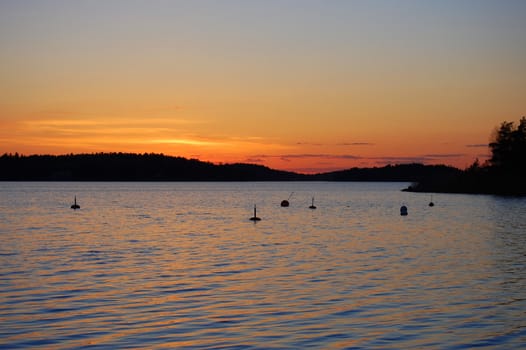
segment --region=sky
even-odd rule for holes
[[[526,112],[526,1],[518,0],[279,0],[77,0],[0,0],[0,153],[57,154],[107,152],[161,153],[219,163],[250,162],[278,169],[309,173],[415,162],[452,165],[463,169],[478,159],[483,161],[490,155],[487,145],[494,130],[504,121],[518,121]]]

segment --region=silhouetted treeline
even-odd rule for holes
[[[355,168],[316,175],[319,179],[330,181],[388,181],[395,182],[399,181],[408,182],[435,181],[435,179],[453,178],[461,172],[458,168],[442,165],[426,165],[414,163],[412,164],[388,165],[383,167],[363,168]]]
[[[161,154],[100,153],[95,154],[46,155],[21,156],[17,154],[4,154],[0,159],[0,180],[25,181],[265,181],[304,180],[306,176],[290,172],[274,170],[264,166],[247,164],[231,164],[217,165],[207,162],[179,157],[166,156]]]
[[[476,160],[466,171],[443,165],[404,164],[370,168],[356,168],[312,175],[308,175],[276,170],[261,165],[247,164],[215,164],[194,159],[153,154],[107,153],[58,155],[31,155],[5,154],[0,157],[0,180],[5,181],[310,181],[395,181],[412,182],[407,191],[423,192],[478,193],[512,195],[526,195],[525,147],[526,133],[526,118],[523,118],[516,131],[506,122],[496,134],[495,141],[489,144],[494,156],[485,164],[481,166]]]
[[[450,178],[436,178],[432,180],[428,179],[415,183],[409,187],[407,191],[428,192],[469,193],[506,195],[515,195],[522,196],[526,195],[526,117],[522,117],[516,128],[513,122],[503,122],[493,135],[493,140],[488,145],[492,155],[487,163],[480,165],[477,159],[469,168]]]
[[[308,175],[270,169],[264,166],[251,164],[227,164],[217,165],[207,162],[179,157],[167,156],[160,154],[98,153],[94,154],[62,155],[58,156],[46,155],[23,156],[16,154],[5,154],[0,157],[0,180],[15,181],[301,181],[305,180],[316,181],[394,181],[415,182],[438,177],[442,178],[452,176],[461,171],[455,168],[443,166],[425,166],[421,164],[391,165],[379,168],[358,168],[312,175]]]

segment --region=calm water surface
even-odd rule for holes
[[[299,183],[0,183],[0,348],[70,349],[75,348],[122,348],[329,349],[390,348],[404,349],[523,348],[526,341],[526,199],[479,196],[434,194],[435,207],[429,207],[430,195],[399,192],[407,184],[393,183]],[[261,222],[249,221],[256,203]],[[408,206],[409,216],[403,217],[398,214],[402,203]],[[82,209],[76,211],[69,209],[75,195]],[[278,205],[293,192],[288,209]],[[316,210],[307,209],[314,195]]]

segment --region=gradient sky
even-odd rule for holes
[[[486,160],[491,132],[503,121],[518,121],[526,112],[526,0],[359,1],[317,0],[219,0],[215,1],[109,0],[63,1],[0,0],[0,153],[47,154],[109,152],[153,152],[217,162],[252,162],[290,171],[313,172],[411,162],[454,165],[463,169],[477,159]]]

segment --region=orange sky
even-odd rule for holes
[[[47,154],[106,152],[155,152],[216,162],[250,162],[298,172],[319,172],[355,167],[414,162],[449,164],[463,168],[488,155],[487,146],[492,130],[505,120],[516,121],[526,113],[526,34],[526,2],[520,1],[315,1],[305,0],[231,1],[7,1],[0,3],[0,153]]]

